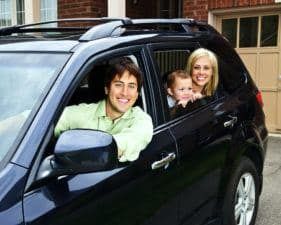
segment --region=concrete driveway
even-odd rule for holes
[[[256,225],[281,225],[281,134],[280,137],[274,136],[276,137],[270,137],[269,140],[267,154],[265,162],[264,175],[264,182],[263,191],[260,198],[260,204],[256,222]]]

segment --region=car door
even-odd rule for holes
[[[186,185],[181,197],[180,206],[179,220],[188,224],[202,224],[216,213],[217,207],[217,199],[219,192],[224,165],[227,151],[231,145],[231,133],[223,126],[224,122],[229,120],[226,115],[227,113],[223,111],[223,116],[219,114],[224,110],[219,106],[224,104],[224,99],[220,99],[200,108],[193,112],[178,118],[178,123],[170,125],[171,130],[177,141],[180,157],[180,166],[182,173],[182,178]]]
[[[65,224],[69,225],[74,224],[100,224],[107,225],[126,224],[130,225],[137,224],[147,224],[151,225],[160,224],[177,224],[178,206],[179,198],[177,184],[179,177],[177,167],[178,154],[176,142],[168,126],[163,125],[163,115],[161,106],[157,97],[159,94],[154,86],[142,46],[119,49],[104,53],[100,56],[95,56],[85,67],[90,67],[98,61],[108,60],[113,57],[128,56],[133,56],[142,71],[144,75],[144,83],[141,95],[141,103],[143,108],[151,115],[154,125],[154,133],[152,141],[141,154],[138,160],[131,163],[124,163],[114,170],[68,176],[64,176],[51,180],[47,180],[33,188],[27,188],[24,194],[23,201],[23,211],[26,224]],[[68,83],[68,89],[65,94],[61,94],[61,96],[67,96],[80,86],[85,86],[79,84],[85,76],[82,71],[75,80]],[[41,155],[45,152],[49,150],[50,143],[44,143]],[[52,136],[53,126],[50,126],[49,136]],[[35,160],[34,167],[41,163]],[[66,79],[60,79],[56,82],[62,82]],[[64,98],[59,102],[67,102]],[[65,71],[63,74],[67,75],[69,71]],[[87,71],[87,68],[80,70]],[[68,69],[72,67],[65,67]],[[58,108],[62,106],[57,105]]]
[[[172,119],[169,114],[168,103],[163,96],[163,101],[168,109],[164,110],[167,112],[166,117],[172,133],[176,140],[179,151],[179,159],[180,157],[179,169],[181,176],[180,180],[181,186],[181,195],[179,205],[179,215],[178,222],[181,224],[203,224],[216,213],[217,199],[219,192],[223,173],[222,169],[225,161],[226,153],[231,144],[231,129],[224,126],[224,122],[231,120],[232,111],[235,107],[234,103],[227,106],[226,95],[221,94],[211,100],[199,105],[192,110]],[[159,81],[165,87],[165,78],[169,72],[180,69],[185,70],[188,56],[193,50],[199,47],[197,43],[192,43],[188,44],[174,41],[173,45],[166,43],[153,44],[149,46],[151,53],[152,60],[156,66],[155,71]],[[165,88],[161,89],[165,94]]]

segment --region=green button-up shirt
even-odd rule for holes
[[[55,136],[58,137],[63,131],[80,128],[85,129],[95,129],[107,132],[113,135],[118,147],[118,151],[120,156],[119,162],[132,161],[137,159],[141,150],[142,150],[148,145],[151,140],[153,132],[153,127],[151,117],[139,107],[132,107],[119,118],[114,120],[106,116],[105,99],[97,103],[87,104],[84,103],[77,105],[66,107],[55,128]]]

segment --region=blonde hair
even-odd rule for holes
[[[179,77],[177,78],[187,79],[191,79],[191,76],[186,72],[188,71],[182,70],[176,70],[174,71],[169,74],[168,73],[167,80],[167,86],[168,88],[172,88],[172,87],[174,84],[176,78]]]
[[[213,95],[217,87],[218,83],[218,64],[216,55],[211,51],[204,48],[199,48],[192,52],[192,53],[189,57],[187,63],[186,71],[190,74],[192,74],[192,72],[195,62],[200,58],[206,56],[210,60],[212,67],[212,76],[210,81],[203,87],[202,94],[208,96],[209,96]]]

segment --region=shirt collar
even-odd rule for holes
[[[106,101],[104,100],[102,100],[98,102],[98,104],[96,112],[97,117],[106,117],[106,107],[105,109]]]
[[[98,102],[98,104],[96,112],[97,117],[107,117],[106,112],[106,101],[105,99]],[[119,118],[116,120],[123,119],[127,119],[131,118],[132,112],[132,107],[130,108]]]
[[[171,108],[175,106],[176,104],[176,102],[171,96],[167,95],[167,99],[169,108]]]
[[[128,119],[131,118],[132,114],[132,107],[128,109],[120,118],[124,119]]]

